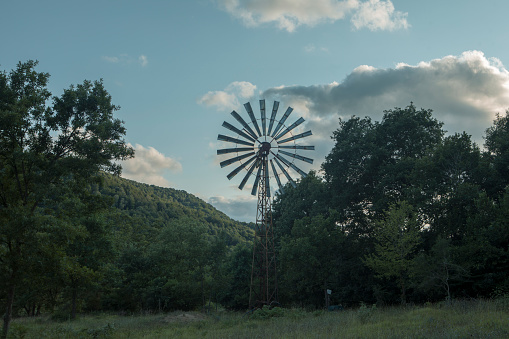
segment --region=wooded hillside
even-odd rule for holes
[[[112,204],[124,221],[123,225],[117,225],[118,230],[127,233],[133,232],[139,234],[143,238],[153,229],[161,228],[166,224],[181,218],[187,218],[193,220],[207,228],[206,234],[211,236],[225,235],[228,246],[233,246],[238,244],[252,241],[254,224],[250,223],[239,222],[232,219],[201,199],[185,191],[145,184],[107,174],[103,174],[102,184],[94,184],[91,188],[93,192],[113,199]],[[149,242],[155,240],[148,237]]]

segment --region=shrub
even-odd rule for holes
[[[374,304],[370,307],[368,307],[365,303],[361,302],[361,306],[357,312],[357,316],[360,321],[362,324],[366,323],[371,320],[376,310],[377,309],[375,304]]]

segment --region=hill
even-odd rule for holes
[[[254,224],[236,221],[229,217],[201,199],[185,191],[145,184],[115,176],[103,174],[102,185],[93,185],[92,189],[95,193],[111,197],[113,207],[117,209],[119,218],[123,221],[117,227],[151,241],[151,235],[156,235],[163,226],[175,220],[186,218],[194,220],[199,224],[205,225],[208,230],[208,234],[212,237],[222,234],[226,239],[229,246],[252,241]]]

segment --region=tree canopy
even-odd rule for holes
[[[363,302],[395,303],[410,300],[414,302],[466,296],[487,297],[500,290],[508,291],[509,281],[507,260],[509,240],[501,215],[506,215],[508,189],[507,172],[509,113],[498,115],[493,125],[487,129],[485,150],[481,150],[466,133],[446,135],[442,123],[436,120],[430,109],[418,109],[412,104],[406,107],[386,110],[381,121],[375,122],[368,117],[360,118],[340,119],[338,128],[333,134],[334,146],[322,165],[322,173],[301,180],[295,189],[289,188],[277,196],[273,205],[276,234],[280,250],[281,276],[280,293],[291,302],[323,305],[323,288],[333,289],[332,301],[348,305]],[[323,242],[324,247],[313,251],[312,241],[320,238],[315,231],[322,224],[320,234],[331,234]],[[324,262],[331,266],[333,274],[328,276],[325,288],[323,275],[316,276]],[[296,289],[295,282],[299,274],[304,274],[308,289]],[[295,296],[285,291],[284,281],[290,291],[299,291]],[[316,221],[324,217],[328,218],[326,223]],[[307,272],[303,265],[313,273]]]
[[[118,108],[111,103],[111,97],[104,88],[102,81],[85,81],[81,84],[65,90],[61,96],[52,98],[54,104],[48,105],[51,95],[47,87],[49,74],[35,71],[36,60],[18,64],[15,70],[0,73],[0,221],[1,225],[0,240],[2,248],[0,259],[8,287],[7,307],[4,320],[4,337],[7,333],[12,311],[15,289],[30,262],[28,253],[42,251],[42,245],[55,246],[59,242],[45,243],[42,238],[51,237],[56,229],[69,231],[72,210],[56,207],[55,203],[65,204],[65,193],[80,186],[100,171],[106,171],[118,174],[122,168],[114,161],[128,159],[135,153],[124,141],[125,129],[121,120],[114,118],[113,114]],[[76,232],[70,231],[68,237],[76,236]]]

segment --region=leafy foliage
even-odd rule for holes
[[[323,292],[325,288],[332,290],[332,302],[347,305],[363,302],[392,303],[408,300],[415,302],[445,298],[490,296],[495,290],[508,287],[508,275],[507,176],[504,171],[509,150],[507,143],[509,113],[496,119],[486,133],[486,150],[481,151],[466,133],[445,136],[442,123],[433,118],[431,110],[417,109],[412,105],[385,111],[381,122],[357,117],[339,121],[339,127],[332,136],[336,144],[322,165],[322,178],[314,174],[302,180],[295,189],[288,189],[277,197],[274,205],[274,214],[280,262],[280,294],[290,301],[304,306],[324,304]],[[322,272],[324,264],[330,268],[325,280]]]
[[[102,81],[88,82],[68,88],[61,97],[53,97],[53,106],[46,105],[52,94],[46,88],[50,74],[36,72],[37,61],[30,61],[18,64],[9,74],[5,72],[0,73],[0,223],[0,263],[6,279],[7,305],[3,328],[3,336],[7,336],[16,287],[29,277],[30,267],[37,264],[38,257],[32,253],[51,252],[63,253],[66,243],[59,235],[68,230],[68,242],[79,234],[79,228],[74,231],[72,212],[61,207],[69,202],[65,198],[79,195],[85,181],[93,177],[101,170],[117,174],[122,170],[114,161],[132,158],[133,150],[124,142],[125,129],[121,120],[114,118],[113,113],[119,108],[111,104],[111,98],[104,88]],[[73,196],[66,194],[72,189],[78,189]],[[50,242],[42,240],[55,240]]]

